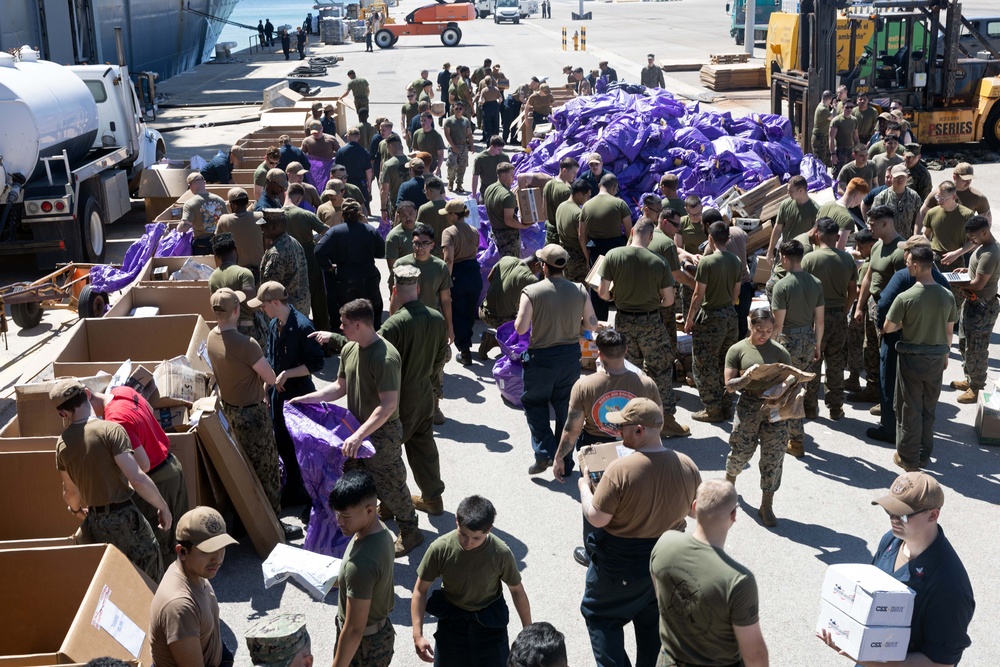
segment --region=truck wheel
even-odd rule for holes
[[[15,324],[23,330],[31,329],[39,325],[42,319],[43,311],[41,304],[37,303],[23,303],[11,304],[11,316]]]
[[[444,45],[449,47],[453,47],[458,45],[461,39],[462,34],[460,29],[456,27],[447,27],[441,34],[441,40]]]
[[[109,298],[107,293],[94,290],[92,285],[86,285],[82,290],[78,299],[77,313],[81,319],[90,318],[98,318],[103,317],[108,308],[109,302]]]
[[[513,22],[514,25],[518,25],[520,21],[520,19],[514,19]]]
[[[480,10],[478,14],[478,18],[483,19],[487,18],[489,14],[489,12],[484,10]]]
[[[995,102],[994,105],[985,122],[983,139],[989,146],[995,150],[1000,150],[1000,102]]]
[[[744,37],[744,30],[736,30],[735,41],[737,45],[743,45],[745,40]]]
[[[500,22],[499,17],[495,15],[494,16],[494,20],[495,24],[499,24]]]
[[[83,256],[89,263],[103,263],[105,255],[106,247],[104,232],[104,212],[95,195],[91,193],[83,195],[84,199],[80,208],[81,213],[80,218]]]
[[[395,42],[395,39],[393,33],[387,29],[380,29],[375,35],[375,43],[382,49],[387,49],[392,47]]]

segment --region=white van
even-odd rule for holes
[[[534,13],[538,13],[539,7],[537,0],[475,0],[475,7],[478,18],[485,18],[492,14],[496,23],[503,21],[511,21],[516,23]],[[499,11],[495,8],[499,5]]]

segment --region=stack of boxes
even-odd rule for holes
[[[821,609],[816,630],[828,632],[837,648],[859,661],[891,662],[905,659],[910,639],[910,627],[915,593],[904,584],[873,565],[857,564],[830,565],[823,583]]]

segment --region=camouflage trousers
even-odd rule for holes
[[[731,449],[726,462],[726,473],[733,476],[739,475],[759,446],[760,452],[759,466],[761,479],[760,484],[761,491],[775,493],[780,486],[787,439],[787,429],[785,421],[769,422],[769,410],[762,410],[763,398],[742,393],[737,401],[733,426],[729,441]]]
[[[672,384],[672,375],[674,355],[667,332],[658,310],[644,314],[624,312],[620,311],[616,314],[615,327],[625,338],[627,345],[626,359],[642,369],[655,383],[659,391],[665,417],[673,416],[676,412],[676,401]]]
[[[865,322],[856,322],[853,316],[854,312],[854,306],[852,305],[847,315],[848,324],[846,348],[847,366],[847,370],[852,373],[856,373],[860,375],[867,367],[865,362],[864,355]]]
[[[590,269],[588,260],[584,256],[582,251],[579,247],[575,248],[570,248],[564,247],[570,257],[564,270],[564,277],[568,280],[579,283],[583,283]]]
[[[552,226],[547,222],[545,224],[545,244],[559,244],[559,238],[557,229]]]
[[[453,189],[453,185],[462,185],[463,181],[469,162],[469,153],[468,146],[459,146],[457,151],[449,149],[446,161],[449,189]]]
[[[971,388],[975,390],[985,389],[989,359],[989,341],[1000,311],[1000,302],[995,296],[993,299],[972,301],[966,300],[962,305],[959,324],[959,349],[963,359],[963,370]]]
[[[173,518],[172,526],[166,532],[158,527],[158,510],[137,494],[133,496],[133,501],[152,528],[159,547],[164,568],[176,559],[175,544],[175,528],[177,520],[189,510],[189,502],[182,465],[174,456],[170,455],[164,462],[155,469],[150,471],[148,475],[167,504]]]
[[[660,306],[659,313],[668,334],[668,338],[670,339],[671,349],[674,353],[675,360],[677,356],[677,334],[676,311],[676,305],[672,305],[668,307]]]
[[[407,473],[402,457],[403,425],[397,418],[385,423],[368,437],[376,451],[375,455],[366,459],[349,459],[344,466],[344,470],[363,469],[371,473],[374,479],[379,499],[394,515],[401,532],[416,532],[418,523],[411,495],[407,486]]]
[[[389,667],[394,655],[395,632],[392,624],[387,618],[384,626],[372,635],[363,636],[354,656],[349,664],[350,667]],[[341,623],[338,618],[336,625],[336,640],[338,643],[341,632]]]
[[[843,311],[826,309],[824,317],[824,335],[820,345],[821,363],[825,363],[825,392],[824,401],[828,408],[842,408],[844,401],[844,372],[847,361],[848,328],[846,324],[846,317]],[[808,384],[805,400],[806,405],[814,406],[818,404],[818,395],[820,383],[820,367],[818,363],[810,370],[818,376]]]
[[[272,420],[267,407],[263,402],[251,406],[239,407],[222,402],[223,413],[230,424],[232,433],[255,472],[269,502],[276,515],[280,515],[280,476],[279,459]]]
[[[874,298],[870,298],[867,307],[864,324],[865,328],[864,361],[867,383],[878,386],[880,375],[880,355],[881,337],[877,325],[877,302]]]
[[[432,380],[432,386],[435,399],[439,401],[444,397],[443,390],[443,372],[444,366],[454,357],[450,345],[446,347],[445,364],[438,369]]]
[[[508,256],[517,258],[521,258],[521,239],[520,230],[509,228],[498,229],[494,227],[491,232],[500,257],[504,257]]]
[[[692,371],[700,397],[706,409],[723,410],[729,404],[724,385],[724,375],[725,357],[730,347],[737,342],[737,325],[735,308],[731,306],[715,310],[701,309],[696,316],[692,333]]]
[[[779,341],[787,350],[791,358],[791,365],[806,372],[814,372],[813,356],[815,352],[815,332],[811,326],[791,329],[782,332]],[[803,419],[790,419],[787,426],[788,438],[792,440],[800,441],[804,439]],[[810,405],[815,406],[816,397],[812,396],[814,403]]]
[[[829,137],[815,132],[812,135],[812,153],[823,162],[823,164],[831,168],[832,164],[829,148]]]
[[[237,331],[242,334],[254,339],[261,345],[262,349],[266,349],[266,331],[263,327],[259,326],[256,319],[250,320],[239,319],[237,327]]]
[[[95,543],[106,543],[114,545],[137,567],[148,575],[154,582],[159,583],[162,577],[164,569],[159,547],[152,528],[146,519],[134,504],[126,507],[106,513],[102,512],[89,512],[86,518],[84,530]],[[175,522],[180,517],[172,517]]]

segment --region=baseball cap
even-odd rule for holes
[[[890,487],[889,493],[873,501],[871,505],[880,505],[891,514],[898,516],[904,516],[921,511],[942,508],[944,501],[944,493],[937,481],[931,476],[922,472],[910,472],[899,475]]]
[[[302,164],[298,162],[290,162],[285,169],[286,174],[304,175],[308,173],[308,170],[304,169]]]
[[[347,169],[345,165],[336,163],[331,166],[331,174],[334,173],[345,172],[346,174]]]
[[[953,175],[957,178],[967,181],[973,179],[974,175],[974,170],[972,164],[965,162],[963,162],[956,165],[953,171]]]
[[[655,59],[655,55],[651,53],[649,54],[647,54],[647,59]]]
[[[452,213],[460,215],[468,215],[470,211],[469,211],[468,207],[464,201],[456,199],[454,199],[447,202],[443,208],[438,211],[442,216]]]
[[[619,412],[608,412],[605,417],[608,423],[623,425],[628,424],[641,425],[647,428],[654,428],[659,429],[663,424],[663,413],[659,406],[652,400],[645,398],[632,398]]]
[[[287,189],[288,183],[287,176],[285,172],[278,168],[273,168],[268,171],[266,175],[266,180],[269,182],[273,181],[278,183]]]
[[[256,222],[257,226],[262,226],[271,222],[281,222],[286,221],[284,210],[280,208],[268,208],[260,210],[262,215]]]
[[[212,294],[210,300],[213,311],[220,312],[231,313],[238,309],[240,304],[246,300],[246,296],[243,292],[234,290],[227,288],[221,288]]]
[[[426,166],[423,160],[419,158],[413,158],[406,164],[409,168],[421,171],[425,170]]]
[[[921,154],[921,145],[918,143],[907,143],[904,148],[904,156],[915,156]]]
[[[280,614],[261,619],[248,629],[245,639],[252,663],[260,667],[288,667],[299,653],[310,643],[304,614]]]
[[[563,268],[568,262],[569,256],[566,250],[557,244],[549,244],[537,251],[538,259],[548,265],[557,268]]]
[[[288,300],[287,292],[284,286],[280,283],[276,281],[269,281],[262,284],[258,289],[257,296],[247,301],[247,305],[252,308],[259,308],[264,302],[276,300]]]
[[[245,189],[238,187],[234,187],[229,190],[227,194],[227,198],[229,202],[233,202],[241,200],[248,200],[249,198],[247,191]]]
[[[319,110],[323,108],[323,103],[318,101],[316,102],[315,102],[311,105],[311,109],[315,111],[315,110]]]
[[[86,393],[85,387],[75,378],[69,378],[58,381],[55,385],[49,392],[49,397],[55,407],[57,408],[73,398]]]
[[[308,124],[308,129],[311,131],[318,131],[316,130],[322,131],[322,123],[318,121],[314,120]]]
[[[912,250],[913,248],[920,247],[930,247],[932,241],[922,234],[918,234],[912,236],[906,240],[898,243],[898,247],[906,251]]]
[[[599,164],[603,164],[603,159],[600,154],[595,152],[588,155],[587,158],[587,164],[593,164],[597,163]]]
[[[909,172],[905,165],[901,164],[898,164],[892,167],[891,174],[892,178],[904,176],[908,176]]]
[[[204,180],[204,178],[200,172],[193,172],[187,175],[186,181],[188,185],[198,180]]]
[[[878,115],[878,119],[882,119],[888,121],[894,121],[895,119],[890,112],[883,112]]]
[[[200,550],[208,553],[217,551],[227,546],[237,544],[236,540],[226,533],[226,527],[224,519],[218,511],[209,507],[199,506],[182,515],[176,525],[176,541],[181,542],[189,542]]]

